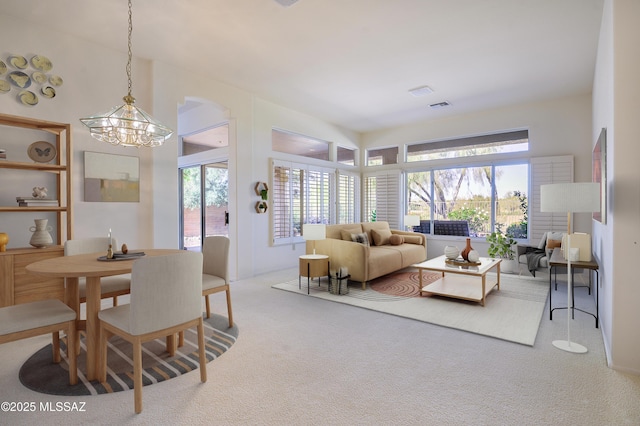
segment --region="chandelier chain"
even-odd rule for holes
[[[128,96],[131,97],[132,85],[131,73],[132,51],[132,1],[130,0],[128,2],[128,60],[126,68],[127,75],[128,81]]]

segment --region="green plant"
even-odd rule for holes
[[[515,253],[513,247],[517,242],[512,237],[510,234],[503,234],[499,228],[486,237],[486,241],[490,243],[488,251],[489,256],[495,258],[497,257],[510,260],[514,260]]]

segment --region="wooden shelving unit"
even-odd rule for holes
[[[66,123],[59,123],[4,114],[0,114],[0,133],[3,126],[17,127],[45,132],[55,135],[56,158],[50,163],[34,163],[0,160],[0,169],[6,169],[38,173],[55,173],[56,188],[55,194],[60,206],[29,207],[9,206],[0,206],[0,213],[19,212],[55,212],[57,236],[54,246],[45,248],[14,248],[0,253],[0,307],[49,298],[64,298],[64,281],[60,279],[48,279],[26,274],[25,267],[30,263],[44,259],[63,255],[62,242],[72,238],[72,210],[71,163],[72,150],[71,125]],[[0,187],[0,191],[7,190]]]
[[[59,123],[23,117],[0,114],[0,126],[11,126],[47,132],[55,135],[55,144],[58,154],[52,163],[32,163],[0,160],[0,168],[4,169],[21,170],[37,172],[46,172],[56,174],[56,196],[59,201],[60,207],[20,207],[16,205],[12,206],[0,206],[0,212],[56,212],[57,224],[57,244],[61,245],[63,241],[72,237],[72,208],[71,201],[72,197],[71,178],[71,158],[72,152],[71,125],[66,123]],[[62,226],[66,229],[66,238],[63,239]]]

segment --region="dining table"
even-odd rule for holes
[[[174,249],[146,249],[130,251],[131,257],[117,256],[112,259],[106,259],[106,253],[92,253],[58,257],[35,262],[26,266],[26,272],[41,276],[65,278],[65,303],[76,311],[78,320],[76,320],[76,333],[84,328],[86,335],[86,376],[88,380],[95,380],[99,378],[100,358],[99,344],[100,340],[100,325],[98,314],[101,308],[101,277],[131,273],[133,264],[136,260],[145,256],[160,256],[182,252],[182,250]],[[86,278],[86,322],[80,319],[79,277]],[[80,342],[77,337],[75,342]]]

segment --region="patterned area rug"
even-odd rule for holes
[[[86,348],[83,333],[81,339],[81,352],[78,358],[78,385],[70,386],[68,382],[68,365],[66,356],[66,338],[61,339],[61,346],[65,351],[61,364],[53,364],[51,356],[51,344],[47,345],[32,356],[24,363],[19,373],[20,380],[24,386],[37,392],[56,395],[95,395],[133,389],[133,364],[132,345],[119,337],[113,336],[108,342],[108,375],[106,384],[95,381],[88,381],[84,375],[85,370]],[[145,386],[173,378],[197,369],[199,365],[197,345],[197,333],[195,327],[185,331],[185,344],[176,351],[176,355],[172,357],[165,351],[165,339],[154,340],[143,344],[143,382]],[[208,362],[216,359],[228,350],[235,343],[239,331],[235,323],[233,328],[228,328],[228,318],[212,314],[210,319],[204,319],[206,355]]]
[[[349,283],[347,294],[339,295],[329,293],[327,280],[314,280],[310,286],[310,296],[403,317],[501,339],[517,343],[533,346],[548,297],[548,282],[542,278],[537,279],[506,274],[501,274],[501,290],[494,289],[487,297],[484,308],[478,303],[436,296],[419,296],[419,277],[417,271],[407,272],[403,271],[387,275],[370,282],[366,290],[362,290],[361,283]],[[277,289],[307,295],[306,278],[299,289],[299,281],[295,280],[271,286]],[[441,278],[440,273],[423,272],[423,286]],[[487,282],[495,282],[495,274],[487,274]]]

